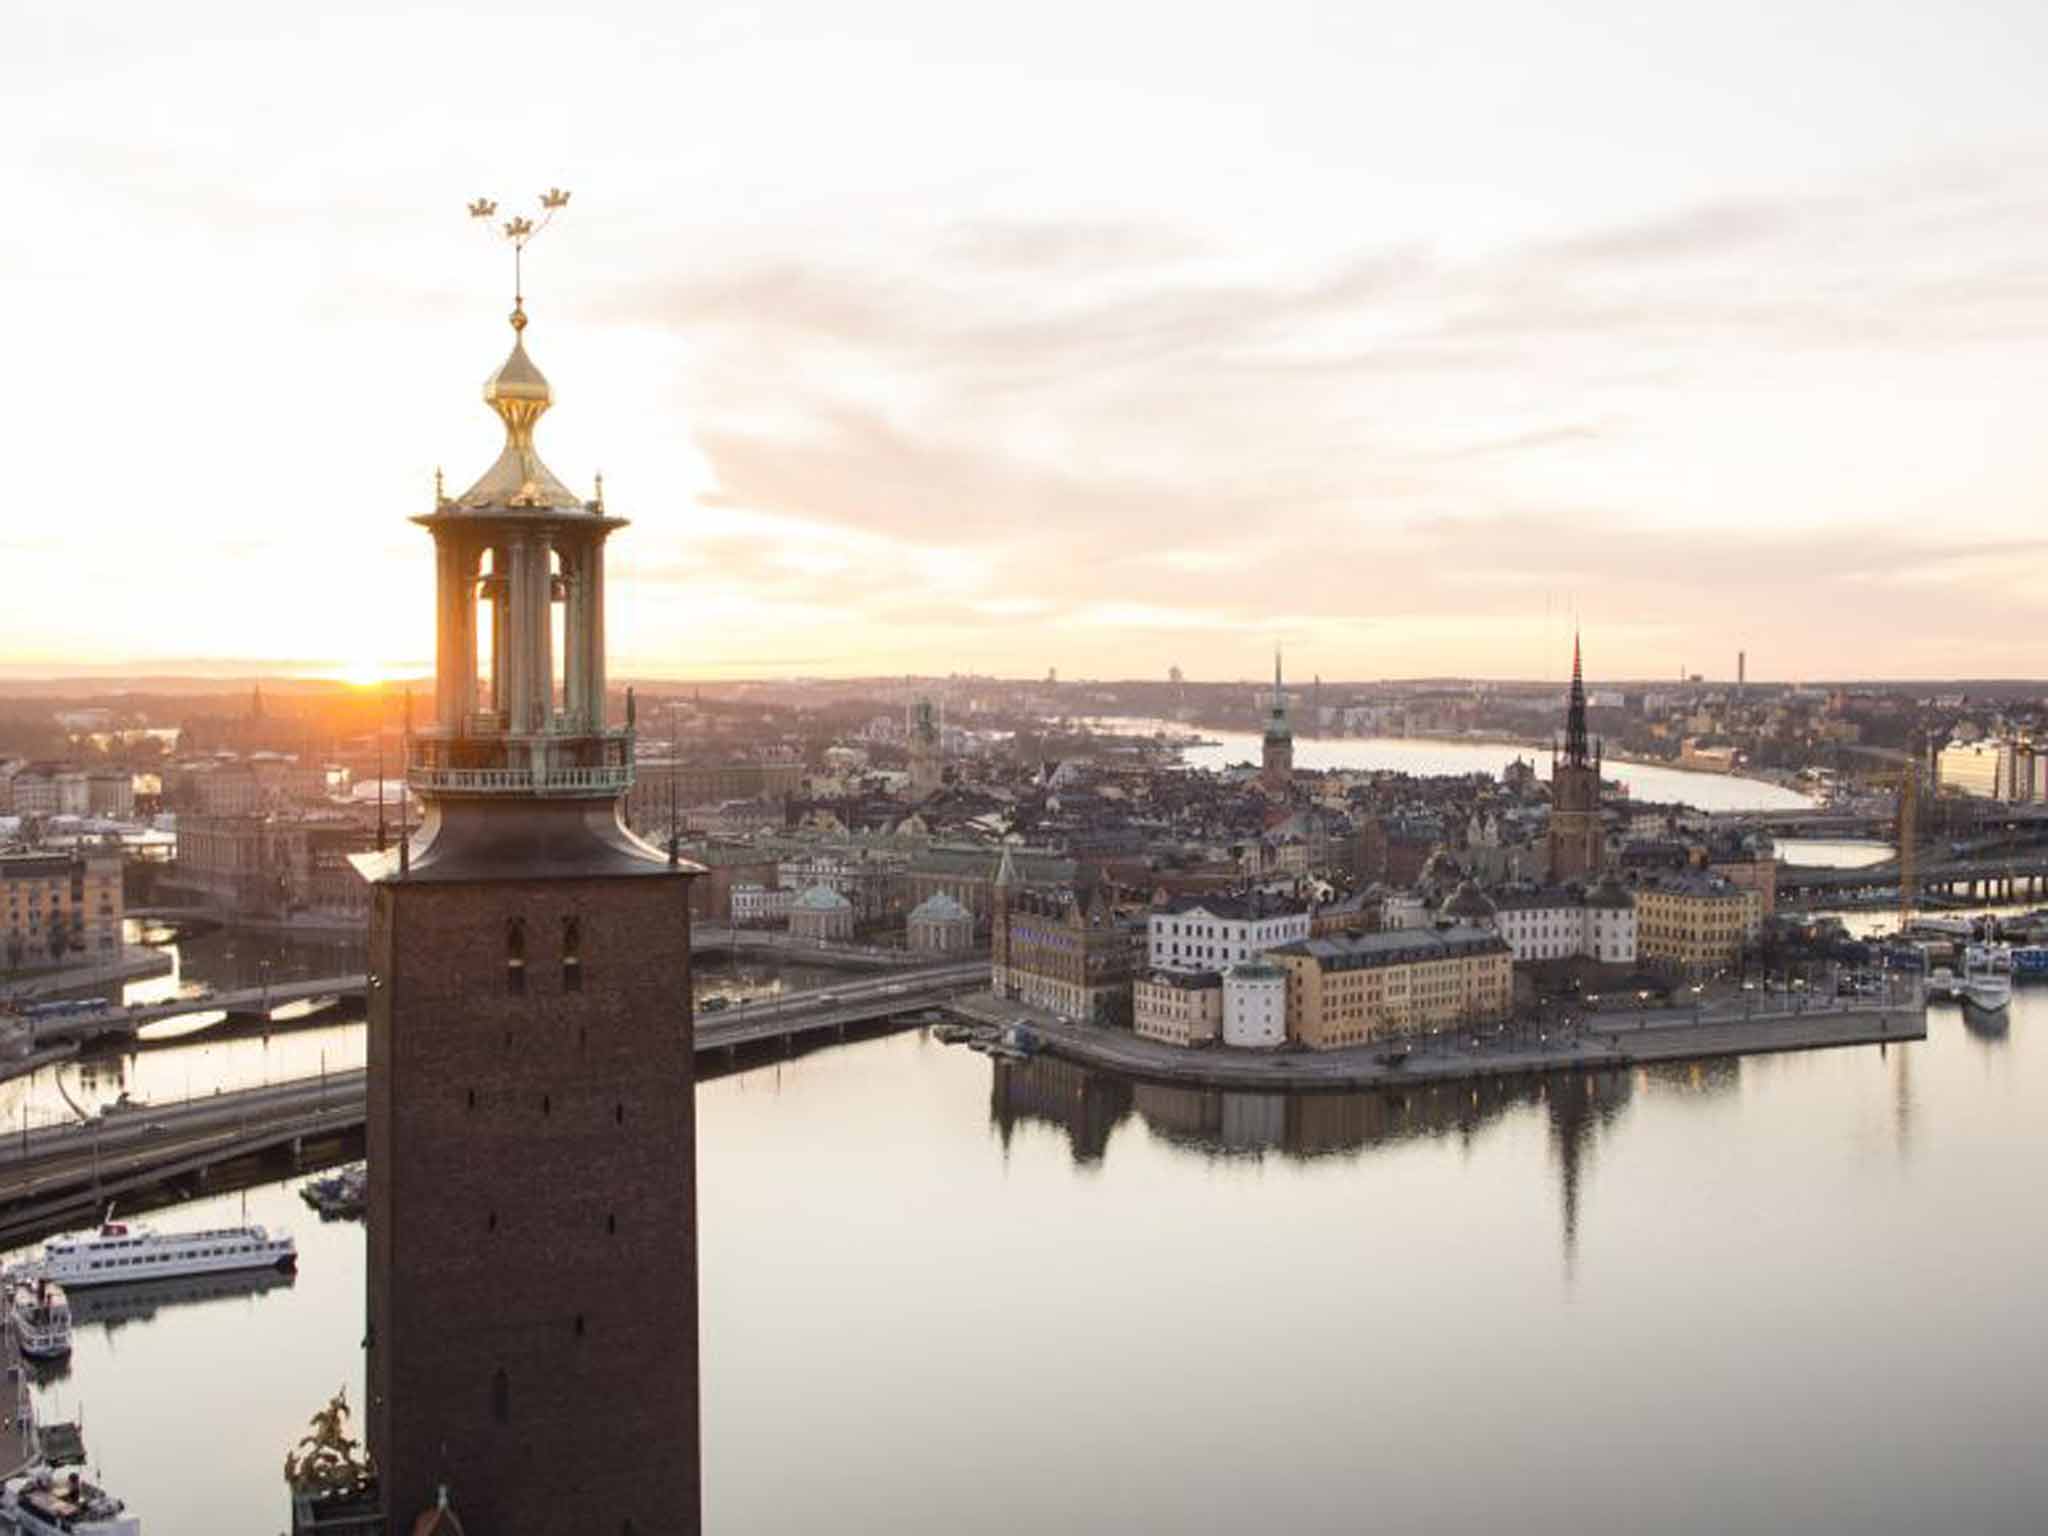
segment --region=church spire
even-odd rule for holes
[[[1567,763],[1575,767],[1585,767],[1590,760],[1581,652],[1579,635],[1575,630],[1573,671],[1569,695],[1565,750]]]

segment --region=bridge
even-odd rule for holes
[[[137,1103],[62,1125],[29,1129],[0,1139],[0,1245],[19,1243],[88,1218],[110,1201],[180,1180],[197,1180],[224,1164],[269,1154],[296,1154],[310,1147],[345,1144],[361,1133],[365,1117],[366,1072],[357,1069],[172,1103]],[[737,1062],[751,1051],[837,1040],[987,987],[987,963],[971,959],[730,1008],[698,1017],[694,1029],[697,1055]]]
[[[1922,858],[1915,876],[1919,896],[1944,895],[1972,901],[2005,902],[2035,899],[2048,891],[2048,850],[2032,849],[1966,857],[1931,860]],[[1782,897],[1812,899],[1896,890],[1902,876],[1898,860],[1894,859],[1856,868],[1781,865],[1777,872],[1777,893]]]

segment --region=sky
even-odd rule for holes
[[[633,521],[610,545],[612,673],[703,678],[869,674],[1257,677],[1281,642],[1294,675],[1562,677],[1577,622],[1592,676],[1730,675],[1743,648],[1752,679],[2045,675],[2048,596],[2039,510],[2048,475],[2048,125],[2038,103],[2048,8],[2033,4],[1443,0],[1429,6],[828,3],[539,7],[10,4],[0,11],[0,429],[9,507],[0,526],[0,671],[279,669],[365,677],[423,666],[433,643],[428,511],[436,465],[459,491],[492,461],[501,432],[477,392],[509,347],[510,253],[464,215],[473,196],[522,212],[557,183],[574,199],[527,254],[528,347],[557,394],[539,443],[554,472]]]

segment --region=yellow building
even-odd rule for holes
[[[1183,1047],[1211,1042],[1220,1036],[1223,1014],[1223,990],[1221,973],[1214,971],[1184,973],[1160,970],[1138,977],[1133,986],[1133,1030],[1141,1037]]]
[[[1289,1039],[1316,1049],[1343,1047],[1415,1032],[1497,1020],[1505,1016],[1511,1004],[1512,951],[1496,932],[1475,927],[1457,926],[1311,939],[1272,950],[1264,958],[1286,970]]]
[[[1756,936],[1764,910],[1760,892],[1712,875],[1676,874],[1645,881],[1636,888],[1637,954],[1642,963],[1690,977],[1704,976],[1739,965],[1744,943]]]
[[[122,858],[118,851],[0,852],[0,969],[15,970],[57,964],[72,955],[109,953],[119,948],[123,915]]]

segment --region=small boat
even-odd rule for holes
[[[2048,946],[2030,945],[2013,948],[2012,953],[2012,970],[2015,981],[2048,979]]]
[[[367,1202],[367,1169],[365,1164],[357,1163],[346,1167],[329,1176],[313,1179],[301,1186],[299,1193],[305,1203],[319,1212],[323,1219],[347,1219],[363,1215]]]
[[[1931,1001],[1954,1001],[1960,994],[1960,986],[1955,971],[1949,965],[1936,965],[1929,971],[1926,986],[1926,996]]]
[[[68,1357],[72,1349],[72,1316],[66,1293],[61,1285],[40,1277],[24,1277],[14,1283],[10,1302],[12,1319],[21,1354],[29,1360],[52,1361]]]
[[[1961,988],[1965,1004],[1986,1013],[1997,1012],[2006,1008],[2010,1002],[2013,972],[2011,950],[2001,943],[1971,944],[1965,949]]]
[[[55,1238],[46,1244],[37,1272],[53,1281],[75,1288],[185,1275],[249,1269],[293,1269],[296,1264],[296,1245],[289,1234],[273,1236],[258,1224],[186,1233],[159,1233],[147,1225],[108,1220],[90,1235]]]
[[[38,1465],[0,1487],[0,1519],[23,1536],[142,1536],[139,1517],[126,1513],[124,1503],[74,1472],[57,1473],[46,1465]]]

